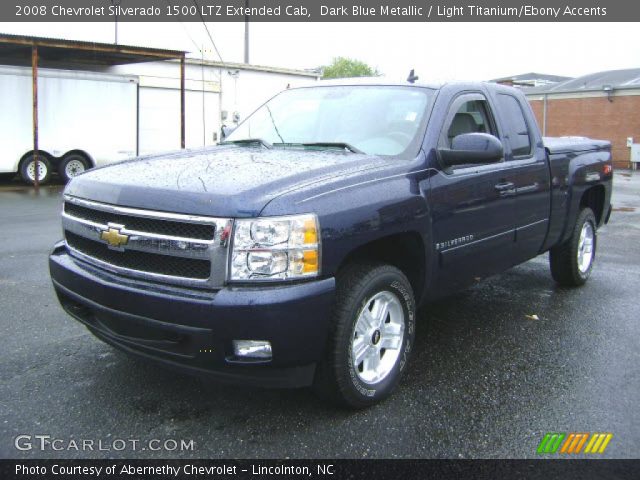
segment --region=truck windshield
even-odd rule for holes
[[[354,152],[362,152],[367,154],[392,156],[415,155],[418,150],[419,132],[423,131],[426,110],[434,91],[424,88],[393,86],[321,86],[287,90],[277,95],[249,116],[225,141],[248,145],[259,144],[277,147],[299,146],[303,148],[338,148]]]

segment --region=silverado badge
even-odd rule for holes
[[[119,248],[127,244],[129,237],[126,235],[120,233],[121,229],[125,227],[118,225],[112,225],[110,224],[106,230],[101,231],[100,238],[104,241],[111,247]]]

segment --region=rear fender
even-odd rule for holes
[[[612,178],[612,172],[606,173],[606,165],[611,165],[611,157],[610,148],[595,151],[562,153],[550,155],[550,168],[552,189],[551,216],[549,235],[545,246],[545,250],[556,244],[564,243],[571,235],[578,215],[581,209],[581,202],[585,192],[597,185],[603,185],[605,193],[600,224],[603,223],[610,201]]]

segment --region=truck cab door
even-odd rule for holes
[[[432,224],[434,248],[438,261],[435,291],[444,293],[471,283],[476,279],[504,270],[513,264],[512,259],[514,244],[515,218],[515,185],[511,170],[505,163],[504,158],[497,162],[449,167],[445,166],[438,160],[438,173],[431,178]],[[461,94],[452,101],[441,131],[438,148],[450,148],[452,139],[459,134],[478,132],[487,133],[501,138],[491,105],[482,92]]]
[[[505,139],[503,143],[505,150],[505,160],[512,170],[516,193],[515,201],[516,239],[514,255],[514,264],[523,262],[539,254],[547,234],[550,211],[550,177],[545,150],[540,141],[536,142],[536,136],[534,132],[535,120],[524,97],[519,98],[509,93],[500,92],[495,95],[496,102],[505,132]]]

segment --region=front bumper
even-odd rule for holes
[[[300,387],[312,384],[316,364],[323,356],[334,297],[335,282],[333,278],[283,286],[255,287],[228,287],[215,291],[198,290],[157,284],[120,277],[69,256],[63,243],[58,243],[48,259],[52,281],[60,302],[65,311],[85,325],[98,338],[122,350],[163,364],[168,367],[189,373],[202,374],[227,382],[276,387]],[[274,357],[270,361],[236,358],[233,353],[232,340],[270,340]]]

